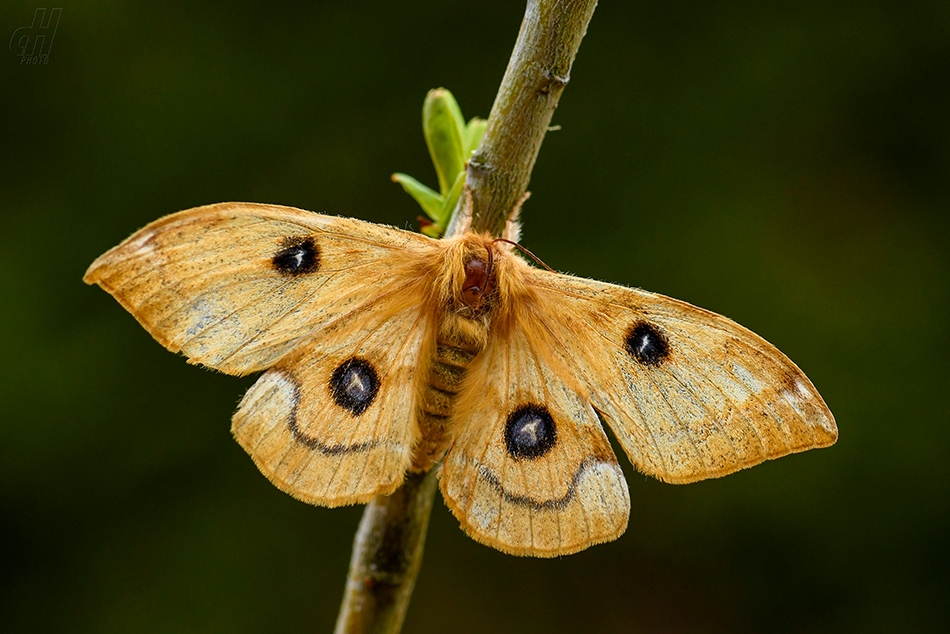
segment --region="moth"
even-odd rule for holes
[[[272,205],[224,203],[178,212],[151,223],[93,262],[83,280],[107,290],[164,346],[196,363],[236,376],[265,371],[242,399],[232,421],[233,435],[272,484],[304,502],[327,506],[363,503],[399,488],[407,472],[440,468],[440,487],[446,503],[474,540],[512,554],[553,558],[619,537],[627,526],[630,504],[627,484],[601,423],[605,421],[636,469],[670,483],[686,483],[725,475],[779,456],[833,444],[838,437],[834,418],[812,383],[788,358],[763,339],[725,317],[658,294],[531,267],[508,243],[472,231],[442,240],[371,223]]]

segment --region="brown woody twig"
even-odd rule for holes
[[[507,223],[525,194],[537,155],[564,87],[568,82],[573,61],[597,3],[593,0],[529,0],[515,47],[491,112],[483,140],[468,163],[466,179],[469,197],[463,197],[448,228],[448,236],[466,227],[501,237]],[[396,634],[401,628],[421,561],[426,531],[437,480],[436,468],[426,473],[409,474],[401,488],[389,496],[378,496],[367,506],[356,536],[344,598],[336,626],[337,634]]]

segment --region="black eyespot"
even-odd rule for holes
[[[357,416],[363,413],[373,402],[379,391],[380,383],[377,373],[371,364],[365,360],[358,357],[352,357],[339,365],[331,375],[329,386],[333,398],[337,405]]]
[[[670,349],[668,340],[659,328],[645,321],[640,321],[631,326],[625,340],[625,347],[627,351],[635,360],[644,365],[657,366],[668,357]]]
[[[537,405],[523,405],[508,416],[505,433],[505,440],[508,453],[515,459],[536,459],[548,453],[554,446],[556,442],[556,426],[547,408]]]
[[[284,243],[282,249],[272,258],[272,264],[281,273],[295,276],[314,271],[319,268],[320,260],[320,254],[317,245],[312,237],[295,238],[288,238]]]

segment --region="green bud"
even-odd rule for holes
[[[451,92],[443,88],[430,90],[424,102],[423,113],[423,132],[439,180],[439,193],[403,173],[394,173],[391,178],[416,200],[431,221],[423,220],[421,230],[426,236],[441,237],[464,189],[466,163],[480,143],[486,128],[486,121],[477,117],[471,119],[466,125],[459,107]]]
[[[487,120],[476,117],[473,117],[467,124],[463,138],[464,145],[466,149],[466,153],[465,160],[467,161],[480,144],[481,140],[484,135],[487,124]]]
[[[444,200],[441,212],[442,218],[439,224],[445,225],[450,218],[457,204],[464,187],[466,172],[462,171],[458,175],[455,182]]]
[[[423,130],[427,145],[437,173],[441,195],[445,197],[464,168],[464,164],[467,159],[463,137],[466,127],[457,103],[451,93],[443,88],[430,90],[425,100],[423,110]]]

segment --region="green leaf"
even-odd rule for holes
[[[465,183],[466,172],[462,171],[458,175],[449,193],[445,198],[441,212],[443,223],[449,219],[457,204]]]
[[[477,117],[473,117],[469,122],[465,129],[463,137],[466,153],[465,160],[468,160],[479,145],[484,134],[487,124],[487,120]]]
[[[440,192],[444,198],[455,182],[467,159],[463,137],[466,127],[457,103],[451,93],[443,87],[429,91],[425,100],[423,110],[423,130],[427,145],[437,173]]]
[[[443,199],[442,196],[407,174],[401,173],[394,173],[391,177],[392,180],[400,184],[406,192],[412,196],[422,208],[425,213],[436,223],[442,220]]]
[[[433,238],[441,238],[445,230],[445,227],[435,223],[428,225],[421,228],[421,232],[426,235]]]

